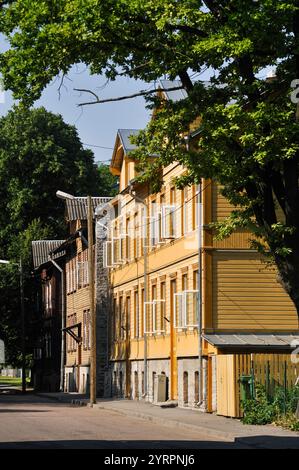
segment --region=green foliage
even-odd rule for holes
[[[279,271],[282,284],[299,310],[299,184],[299,117],[296,106],[290,99],[291,82],[299,76],[299,0],[236,0],[232,1],[196,0],[89,0],[63,0],[50,2],[46,0],[16,0],[8,3],[0,12],[0,27],[11,47],[0,56],[0,65],[5,87],[12,90],[15,97],[27,105],[33,103],[56,75],[64,76],[74,63],[85,63],[92,74],[104,74],[113,81],[119,74],[151,83],[166,75],[170,80],[180,77],[188,96],[179,102],[162,102],[157,98],[148,99],[148,106],[159,110],[145,131],[136,140],[140,147],[135,155],[139,161],[141,180],[150,182],[153,191],[157,191],[161,184],[161,167],[175,161],[185,166],[186,174],[176,181],[179,186],[199,182],[201,178],[211,178],[222,186],[223,195],[236,207],[236,212],[220,228],[220,236],[226,236],[238,227],[249,227],[257,238],[260,252],[266,246]],[[188,147],[183,136],[189,133],[190,127],[200,115],[201,121],[199,133],[189,141]],[[24,206],[23,201],[31,198],[30,190],[22,189],[12,210],[17,212]],[[200,80],[202,72],[209,69],[212,76],[208,86]],[[266,80],[265,76],[270,67],[276,67],[276,80]],[[13,192],[17,183],[12,178],[9,189]],[[193,84],[188,76],[193,74]]]
[[[117,177],[113,176],[110,171],[109,166],[104,164],[99,164],[98,169],[98,176],[97,183],[98,193],[102,196],[107,196],[112,197],[116,195],[118,191],[118,181]]]
[[[29,110],[21,106],[11,111],[4,117],[0,119],[0,258],[16,262],[22,257],[25,279],[27,340],[33,335],[30,323],[33,313],[33,306],[31,302],[31,291],[33,287],[31,280],[32,263],[31,240],[63,238],[68,234],[64,218],[64,203],[56,197],[56,191],[60,189],[75,195],[108,195],[111,190],[112,179],[107,176],[107,168],[102,167],[98,169],[94,162],[94,157],[92,152],[83,148],[75,128],[63,122],[62,117],[51,113],[42,108]],[[17,265],[0,265],[0,335],[6,341],[7,359],[11,364],[18,364],[20,359],[20,337],[19,274]]]
[[[244,416],[242,420],[244,424],[251,424],[262,425],[274,422],[275,416],[275,408],[273,404],[269,403],[265,390],[261,385],[257,384],[256,387],[256,397],[251,399],[243,400],[242,407],[244,412]]]
[[[295,386],[285,391],[283,387],[276,387],[273,398],[268,396],[267,395],[265,387],[260,384],[256,384],[255,391],[255,398],[247,399],[242,402],[242,408],[244,412],[244,416],[242,420],[244,424],[250,424],[261,425],[273,423],[283,426],[295,431],[299,430],[299,421],[295,415],[299,398],[299,385]]]

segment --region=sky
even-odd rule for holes
[[[92,100],[92,96],[86,93],[81,94],[73,89],[80,88],[91,89],[102,99],[132,94],[153,87],[153,85],[120,76],[116,81],[106,84],[107,80],[102,76],[90,76],[86,65],[80,64],[73,67],[64,82],[64,86],[58,91],[60,80],[56,79],[45,89],[40,99],[35,103],[34,107],[44,106],[47,110],[62,115],[65,122],[76,126],[80,138],[85,147],[90,149],[95,153],[95,162],[103,162],[108,164],[111,158],[117,130],[121,128],[140,129],[145,127],[150,118],[150,113],[145,106],[145,101],[143,97],[113,103],[97,104],[79,108],[78,103]],[[0,116],[4,116],[13,105],[13,100],[10,92],[5,92],[0,104]],[[100,148],[95,146],[107,147],[109,148]]]

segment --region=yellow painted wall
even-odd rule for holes
[[[298,319],[294,306],[280,284],[276,281],[276,272],[274,268],[270,268],[262,262],[260,256],[256,253],[241,252],[237,253],[229,252],[213,252],[213,327],[218,330],[257,330],[270,331],[274,330],[283,331],[288,330],[293,331],[298,329]]]

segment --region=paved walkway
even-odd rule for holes
[[[299,433],[290,431],[271,425],[260,426],[244,425],[240,420],[218,416],[213,414],[207,414],[200,411],[181,408],[165,408],[142,401],[119,399],[99,399],[97,404],[93,405],[94,411],[103,409],[116,412],[122,415],[145,419],[164,426],[177,427],[194,431],[195,430],[210,437],[224,440],[230,442],[239,442],[253,447],[270,448],[299,448]],[[42,396],[65,402],[73,403],[75,405],[88,405],[88,400],[84,395],[60,393],[56,394],[38,394]]]

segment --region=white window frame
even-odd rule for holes
[[[195,212],[194,225],[194,229],[196,229],[199,227],[200,219],[201,206],[200,197],[201,187],[200,189],[200,184],[197,184],[195,190]]]
[[[105,241],[103,245],[103,264],[104,268],[113,268],[123,264],[127,261],[126,260],[123,256],[122,247],[122,241],[125,240],[128,235],[124,234],[122,234],[118,237],[112,237],[112,239],[108,241]],[[108,248],[110,245],[111,255],[111,264],[108,263]],[[118,253],[115,253],[115,242],[118,242]]]
[[[157,322],[157,305],[161,302],[165,302],[165,300],[163,299],[154,299],[156,300],[144,302],[144,334],[158,334],[165,333],[165,330],[158,329],[156,328]],[[147,319],[147,305],[151,306],[150,307],[149,313],[150,317],[151,330],[150,331],[146,331]]]
[[[189,205],[188,204],[189,200],[188,199],[188,192],[187,188],[184,188],[183,191],[183,234],[187,234],[188,232],[189,227],[188,226]]]
[[[176,205],[174,204],[170,204],[166,205],[163,205],[161,209],[161,216],[162,238],[166,240],[169,239],[173,239],[177,238],[176,215]],[[169,217],[172,216],[173,218],[173,234],[168,233],[168,229],[167,218]]]
[[[82,288],[84,285],[84,276],[85,262],[83,261],[78,261],[77,264],[77,286],[78,288]]]
[[[106,268],[110,268],[114,267],[113,260],[113,241],[109,240],[111,241],[105,241],[103,244],[103,267]],[[111,264],[109,264],[108,259],[108,253],[109,247],[110,245],[111,255]]]
[[[149,313],[150,317],[149,322],[152,326],[153,327],[153,312],[153,308],[151,308],[153,305],[153,301],[147,301],[145,302],[144,303],[144,319],[143,323],[144,327],[144,334],[153,334],[153,328],[150,330],[151,331],[147,331],[147,310],[147,305],[151,306],[150,307]]]
[[[166,303],[165,302],[165,299],[157,299],[152,301],[153,305],[153,323],[152,321],[153,329],[153,333],[156,334],[161,334],[165,333],[165,329],[158,329],[156,328],[157,320],[157,305],[162,302]]]
[[[199,291],[197,290],[193,289],[191,290],[187,290],[177,293],[174,294],[174,328],[177,329],[181,329],[194,328],[198,327],[198,324],[187,323],[187,313],[188,303],[187,305],[188,294],[197,294],[198,298],[198,302],[200,301],[199,296]],[[177,307],[178,299],[180,299],[179,314],[178,312],[179,321],[177,321]]]
[[[194,328],[198,327],[198,323],[195,324],[187,322],[187,311],[188,305],[187,301],[188,297],[188,294],[195,294],[197,298],[197,302],[199,305],[200,300],[199,295],[199,291],[196,289],[188,289],[190,290],[186,290],[182,293],[184,293],[184,306],[186,323],[186,327],[189,328]],[[194,317],[196,316],[198,319],[198,312],[194,312]]]

